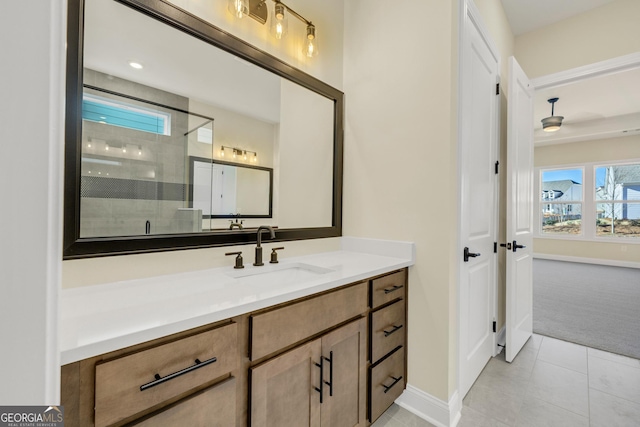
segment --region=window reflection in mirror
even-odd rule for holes
[[[266,224],[283,228],[331,227],[333,220],[334,101],[311,91],[112,0],[86,0],[85,9],[80,214],[80,238],[202,232],[227,228],[229,215],[246,218],[245,228]],[[257,154],[254,159],[234,158],[230,148]],[[214,194],[226,195],[224,203],[213,202]],[[226,173],[228,177],[224,185],[213,178]],[[235,191],[220,191],[234,181]],[[135,68],[130,65],[133,60],[141,66]],[[209,176],[209,188],[203,188]]]

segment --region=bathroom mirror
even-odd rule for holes
[[[64,258],[72,258],[248,243],[256,240],[255,227],[266,224],[277,228],[276,241],[340,236],[341,230],[342,137],[343,93],[267,54],[163,0],[69,0],[68,19]]]

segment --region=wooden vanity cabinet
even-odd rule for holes
[[[323,336],[251,368],[251,427],[286,426],[358,427],[366,425],[366,318],[362,317]]]
[[[407,272],[403,269],[398,271],[169,336],[63,366],[61,398],[67,427],[168,426],[269,426],[367,427],[381,415],[402,392],[406,384],[406,298]]]
[[[368,418],[372,424],[400,395],[406,386],[406,368],[407,316],[406,303],[407,275],[406,270],[401,270],[371,280],[370,303],[371,303],[369,335],[369,352],[370,360],[369,373]]]

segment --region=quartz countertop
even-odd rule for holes
[[[266,264],[260,267],[248,265],[242,270],[236,270],[231,266],[62,290],[60,296],[60,339],[61,365],[66,364],[257,310],[324,291],[412,265],[415,261],[415,248],[414,243],[343,237],[341,241],[341,250],[283,259],[277,264]],[[271,272],[290,270],[289,276]]]

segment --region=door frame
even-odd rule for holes
[[[463,241],[462,236],[462,196],[463,172],[460,167],[464,153],[462,151],[462,125],[463,121],[462,112],[458,107],[457,128],[457,181],[458,196],[457,201],[457,226],[458,236],[456,243],[457,264],[456,273],[456,308],[457,312],[456,339],[457,348],[456,353],[456,389],[449,401],[456,401],[461,409],[463,396],[459,395],[462,389],[461,369],[462,345],[461,321],[462,317],[461,308],[461,285]],[[475,25],[490,51],[497,58],[498,78],[497,84],[499,84],[499,73],[501,69],[501,62],[499,50],[490,35],[473,0],[459,0],[459,15],[458,74],[458,85],[459,89],[467,72],[463,67],[464,50],[460,47],[468,38],[468,31],[466,25]],[[496,179],[494,187],[496,214],[494,220],[494,241],[497,241],[499,232],[500,180]],[[497,257],[493,260],[494,278],[492,293],[493,306],[492,308],[494,320],[497,320],[498,298],[498,284]],[[500,150],[500,102],[498,99],[496,109],[496,120],[494,124],[496,135],[496,153],[499,158]],[[493,356],[497,355],[497,333],[493,333]],[[463,104],[463,92],[459,90],[457,100],[459,107]]]

